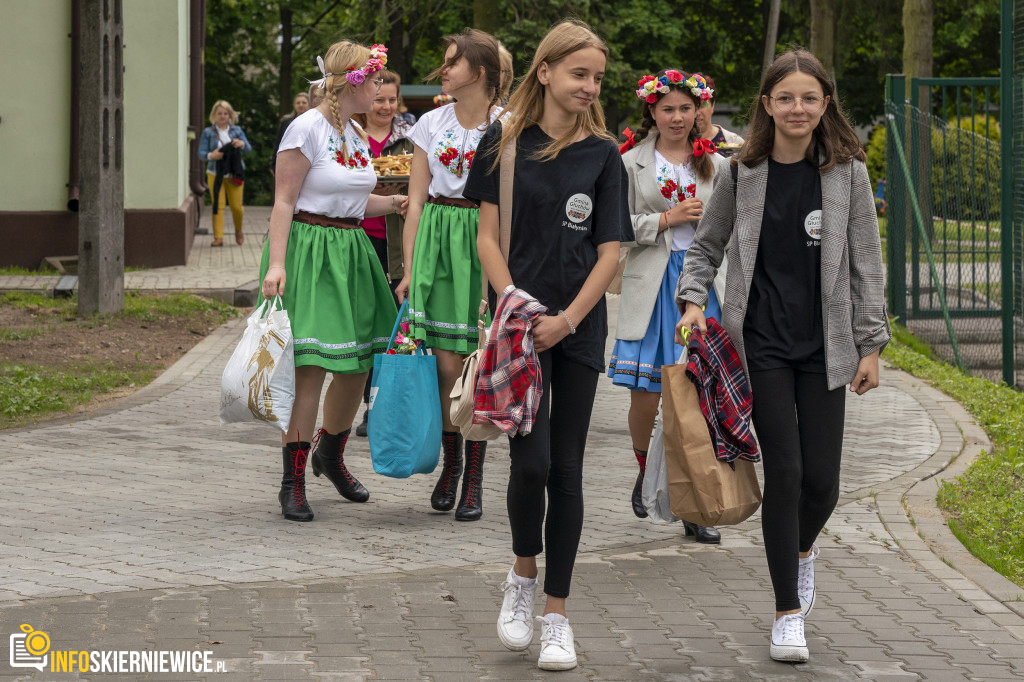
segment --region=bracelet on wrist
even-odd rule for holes
[[[280,269],[285,270],[285,267],[282,265],[272,265],[268,267],[268,273],[270,269],[271,270],[276,269]]]
[[[564,318],[568,325],[570,330],[570,334],[576,334],[576,327],[571,319],[568,315],[564,310],[559,310],[558,315]]]

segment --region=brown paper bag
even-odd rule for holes
[[[678,518],[704,526],[735,525],[748,518],[759,508],[762,497],[753,462],[741,459],[734,460],[735,471],[726,463],[717,459],[707,423],[701,410],[696,387],[687,375],[685,364],[662,366],[662,389],[665,453],[671,511]]]

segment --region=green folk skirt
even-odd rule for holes
[[[294,339],[295,366],[319,366],[332,373],[349,374],[366,372],[373,367],[373,355],[386,350],[397,314],[395,303],[374,248],[363,230],[315,226],[293,220],[288,239],[285,266],[286,270],[285,291],[281,298],[283,306],[288,313]],[[260,268],[260,283],[267,273],[269,256],[269,240],[264,248]]]
[[[478,346],[478,319],[482,280],[482,270],[476,247],[479,218],[479,209],[446,206],[426,203],[421,216],[415,242],[409,294],[410,335],[431,347],[468,355]]]

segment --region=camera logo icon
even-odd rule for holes
[[[12,634],[10,638],[10,663],[11,667],[21,668],[32,667],[42,672],[48,661],[47,654],[51,645],[49,636],[44,632],[35,629],[30,625],[23,623],[20,627],[23,632]]]

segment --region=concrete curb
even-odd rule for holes
[[[1001,575],[972,555],[951,532],[936,502],[937,491],[942,481],[951,480],[962,474],[982,451],[992,447],[988,437],[970,414],[957,402],[925,382],[887,364],[886,379],[902,385],[902,390],[915,397],[940,429],[941,445],[929,459],[911,471],[895,479],[876,494],[879,518],[904,551],[921,566],[984,615],[1024,642],[1024,590]]]

